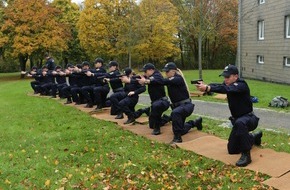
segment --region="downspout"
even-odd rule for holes
[[[242,30],[241,26],[242,20],[242,0],[239,0],[238,11],[238,37],[237,54],[237,66],[239,70],[240,76],[241,78],[242,76],[242,67],[241,54],[242,56],[241,47],[241,35],[242,31],[240,30]]]

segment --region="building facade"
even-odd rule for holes
[[[290,84],[290,0],[239,0],[239,26],[238,65],[240,69],[242,77],[267,81]]]

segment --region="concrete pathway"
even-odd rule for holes
[[[278,131],[285,132],[289,134],[290,134],[290,113],[279,112],[267,109],[255,108],[254,107],[254,111],[256,115],[260,118],[259,127],[265,129]],[[192,100],[195,105],[195,109],[193,114],[196,114],[201,116],[223,121],[228,122],[229,122],[228,117],[230,116],[230,112],[227,103],[223,103],[209,102],[198,100]],[[144,94],[141,94],[139,100],[139,104],[148,105],[150,105],[150,99],[148,95]]]

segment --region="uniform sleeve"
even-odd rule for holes
[[[208,85],[210,86],[210,91],[213,92],[225,94],[230,93],[237,93],[244,92],[248,90],[248,85],[247,87],[246,83],[240,82],[236,82],[228,86],[224,83],[222,84]]]
[[[140,94],[146,91],[146,87],[144,84],[143,86],[139,84],[138,87],[134,92],[136,94]]]
[[[168,78],[163,79],[164,85],[183,85],[184,83],[184,81],[182,77],[181,76],[177,76],[175,75],[174,77]]]
[[[158,84],[163,85],[164,83],[164,79],[162,75],[160,74],[156,74],[152,75],[152,76],[148,78],[150,80],[150,84]]]

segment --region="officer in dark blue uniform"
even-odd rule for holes
[[[55,63],[53,58],[48,55],[46,57],[46,61],[45,65],[48,69],[49,70],[53,71],[55,68]]]
[[[253,111],[253,107],[252,102],[250,96],[250,90],[245,80],[239,78],[239,73],[237,67],[233,65],[228,65],[221,74],[224,78],[224,82],[221,84],[207,85],[202,83],[196,85],[198,90],[205,92],[216,92],[218,93],[227,94],[227,98],[231,115],[230,119],[233,125],[231,133],[228,140],[228,150],[229,154],[238,154],[242,153],[241,157],[236,163],[237,166],[243,167],[248,165],[251,161],[250,151],[253,144],[260,145],[261,143],[262,132],[254,133],[249,133],[249,131],[252,131],[257,128],[259,118],[254,115]]]
[[[123,83],[122,82],[119,76],[121,75],[120,71],[119,70],[118,63],[115,61],[110,61],[108,65],[109,69],[109,71],[105,76],[104,80],[105,82],[109,82],[113,93],[109,98],[111,103],[111,107],[110,114],[113,115],[117,115],[117,119],[118,118],[122,116],[119,109],[115,107],[117,106],[114,105],[117,105],[119,101],[119,97],[120,93],[124,93]],[[118,115],[119,113],[119,117]]]
[[[62,70],[61,66],[56,66],[54,71],[52,71],[52,74],[54,78],[54,83],[51,88],[52,92],[51,93],[52,98],[56,98],[56,95],[58,91],[59,93],[59,97],[63,97],[62,96],[60,89],[61,89],[66,86],[67,86],[65,77],[65,73]]]
[[[52,70],[48,70],[47,66],[43,66],[42,68],[41,75],[38,77],[42,78],[40,80],[42,81],[40,85],[37,85],[37,91],[39,91],[41,95],[49,95],[53,84],[54,84],[54,79],[52,74]]]
[[[176,66],[174,62],[170,62],[165,65],[163,69],[166,73],[167,78],[164,79],[164,83],[167,87],[168,91],[168,95],[170,99],[172,104],[171,106],[172,110],[171,115],[172,121],[172,125],[174,136],[172,143],[182,143],[182,140],[181,136],[187,133],[192,128],[196,126],[198,130],[202,130],[202,118],[200,117],[194,121],[192,120],[185,123],[186,117],[190,116],[194,109],[194,105],[191,101],[188,88],[184,78],[183,79],[182,73]]]
[[[81,91],[84,97],[84,98],[87,102],[86,108],[92,108],[95,103],[96,105],[96,101],[97,101],[94,95],[94,89],[98,87],[102,86],[102,81],[97,79],[98,76],[103,76],[106,72],[106,70],[102,67],[103,65],[103,60],[100,58],[96,58],[94,66],[96,67],[93,69],[89,70],[85,73],[87,76],[88,77],[87,80],[90,80],[90,84],[86,86],[82,87]]]
[[[36,86],[39,85],[40,85],[39,77],[36,76],[39,75],[39,71],[36,66],[33,66],[29,72],[23,71],[21,71],[21,74],[26,75],[28,77],[34,78],[35,80],[30,82],[31,86],[34,91],[34,94],[37,94],[38,93],[36,89]]]
[[[143,70],[145,77],[143,76],[142,75],[140,79],[137,79],[140,84],[143,85],[148,85],[148,92],[150,97],[151,103],[151,108],[150,106],[151,111],[149,113],[149,127],[153,130],[152,134],[157,135],[161,134],[160,128],[162,124],[161,123],[161,119],[162,113],[168,109],[170,105],[169,99],[166,96],[163,78],[162,74],[158,71],[152,63],[148,63],[143,66]]]
[[[123,124],[128,124],[134,122],[135,120],[134,111],[135,113],[135,107],[138,102],[139,98],[139,94],[140,94],[146,91],[146,89],[145,85],[142,85],[137,81],[132,69],[128,68],[125,68],[124,70],[124,74],[127,76],[122,76],[121,79],[124,84],[125,82],[124,89],[123,99],[120,95],[120,98],[122,98],[119,103],[116,106],[120,112],[120,114],[124,113],[126,114],[128,118],[126,122]]]
[[[107,82],[105,82],[102,80],[105,75],[106,77],[106,71],[103,67],[103,64],[104,62],[102,58],[96,58],[95,63],[95,71],[85,73],[87,74],[87,76],[93,77],[94,85],[92,90],[93,94],[94,104],[98,105],[97,106],[94,111],[100,111],[104,106],[105,108],[105,102],[108,94],[110,90],[110,88]]]
[[[82,87],[87,86],[88,86],[91,84],[91,80],[89,80],[89,78],[85,73],[90,69],[90,65],[88,61],[84,61],[81,66],[81,69],[79,69],[75,71],[72,73],[77,79],[77,86],[71,88],[71,94],[74,102],[77,102],[74,104],[79,105],[84,103],[84,99],[83,95],[81,91]]]
[[[67,86],[66,86],[61,89],[61,93],[65,99],[66,97],[67,99],[67,100],[65,104],[71,104],[72,102],[72,98],[71,89],[75,87],[78,87],[78,78],[73,74],[74,70],[78,69],[78,68],[73,66],[72,64],[68,64],[67,67],[66,71],[65,69],[66,80]]]

